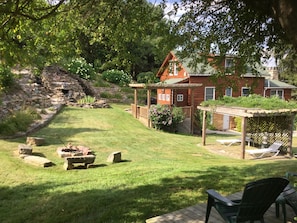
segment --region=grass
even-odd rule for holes
[[[214,188],[224,194],[229,194],[242,190],[244,184],[252,180],[272,176],[283,176],[286,171],[296,171],[296,160],[241,160],[212,153],[202,146],[198,146],[201,142],[201,137],[166,133],[147,128],[133,118],[131,114],[124,110],[128,106],[120,105],[112,105],[112,109],[87,109],[67,107],[55,118],[51,124],[33,135],[46,138],[46,145],[32,148],[34,153],[43,155],[55,163],[54,167],[42,168],[27,164],[15,155],[18,145],[25,142],[25,137],[12,140],[0,140],[0,175],[1,179],[0,190],[0,223],[6,223],[53,222],[57,223],[114,222],[145,222],[145,219],[170,212],[202,202],[206,202],[206,189]],[[78,168],[68,171],[63,170],[63,161],[56,153],[57,148],[70,142],[74,145],[86,145],[96,153],[96,160],[93,166],[87,169]],[[121,151],[123,162],[115,164],[107,163],[106,160],[109,154],[116,151]],[[210,134],[207,138],[207,143],[214,143],[218,136]]]

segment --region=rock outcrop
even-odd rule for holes
[[[54,66],[45,67],[40,76],[35,75],[29,69],[17,70],[12,71],[17,75],[15,87],[10,91],[0,95],[0,120],[2,120],[9,115],[16,111],[22,110],[23,108],[30,107],[35,108],[43,120],[36,120],[36,123],[32,124],[31,129],[27,133],[31,132],[35,129],[42,127],[48,123],[53,117],[64,105],[68,105],[92,108],[108,108],[110,107],[105,100],[100,100],[95,88],[87,81],[82,79],[77,76],[73,75],[58,67]],[[95,98],[95,102],[91,104],[79,104],[79,100],[87,96],[89,95]]]

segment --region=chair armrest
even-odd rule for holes
[[[209,196],[213,198],[214,200],[219,202],[227,206],[236,206],[240,204],[235,202],[234,202],[231,200],[225,197],[224,197],[214,190],[212,189],[210,189],[206,191],[208,195]]]
[[[297,176],[297,173],[293,172],[286,172],[285,178],[286,177],[287,178],[291,176]]]

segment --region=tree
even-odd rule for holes
[[[160,66],[163,58],[174,46],[174,42],[170,41],[172,37],[170,23],[163,18],[164,14],[162,8],[149,3],[145,0],[123,1],[125,0],[102,0],[92,2],[79,9],[78,12],[82,20],[80,25],[77,29],[82,51],[82,56],[86,58],[88,62],[94,63],[96,60],[100,65],[100,70],[115,69],[122,69],[132,74],[135,79],[137,74],[141,72],[148,71]]]
[[[12,65],[17,63],[23,65],[33,65],[41,68],[45,65],[55,63],[64,64],[68,60],[80,56],[84,57],[89,62],[95,64],[99,71],[110,69],[122,69],[136,76],[138,72],[149,71],[158,67],[169,50],[173,48],[174,44],[171,40],[171,27],[169,22],[163,18],[164,14],[161,6],[156,6],[144,0],[55,0],[19,0],[0,3],[0,11],[4,13],[0,15],[0,21],[3,28],[0,32],[0,54],[1,62]]]
[[[268,50],[274,48],[276,55],[281,52],[277,49],[282,49],[291,44],[296,52],[297,48],[297,1],[291,0],[264,0],[260,1],[254,0],[235,0],[231,1],[225,0],[183,0],[175,4],[176,9],[182,7],[186,12],[180,19],[176,27],[182,36],[184,41],[182,48],[188,54],[197,54],[197,51],[207,54],[212,53],[218,53],[223,54],[230,53],[235,53],[241,56],[248,62],[260,61],[260,59],[266,51],[262,50],[265,48]]]

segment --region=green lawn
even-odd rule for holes
[[[143,222],[148,218],[170,212],[202,202],[206,202],[206,189],[213,188],[224,194],[234,193],[242,189],[245,183],[255,179],[276,176],[283,176],[286,171],[297,171],[296,160],[240,160],[213,154],[204,148],[196,144],[201,144],[201,137],[165,133],[146,128],[129,113],[123,110],[129,106],[113,105],[111,109],[86,109],[67,107],[58,115],[50,125],[36,133],[32,136],[46,137],[46,146],[33,147],[33,152],[43,155],[55,163],[53,167],[43,168],[30,165],[25,163],[15,155],[18,145],[25,142],[25,138],[10,140],[0,140],[0,183],[0,223],[24,223],[41,222],[56,223],[75,222],[79,223],[102,222],[106,223],[111,222]],[[56,149],[70,142],[75,145],[86,145],[96,153],[96,160],[93,167],[85,170],[80,168],[67,171],[63,169],[63,159],[58,157]],[[115,164],[107,163],[106,160],[110,152],[121,151],[123,162]],[[214,142],[217,136],[211,134],[207,139],[207,143]]]

